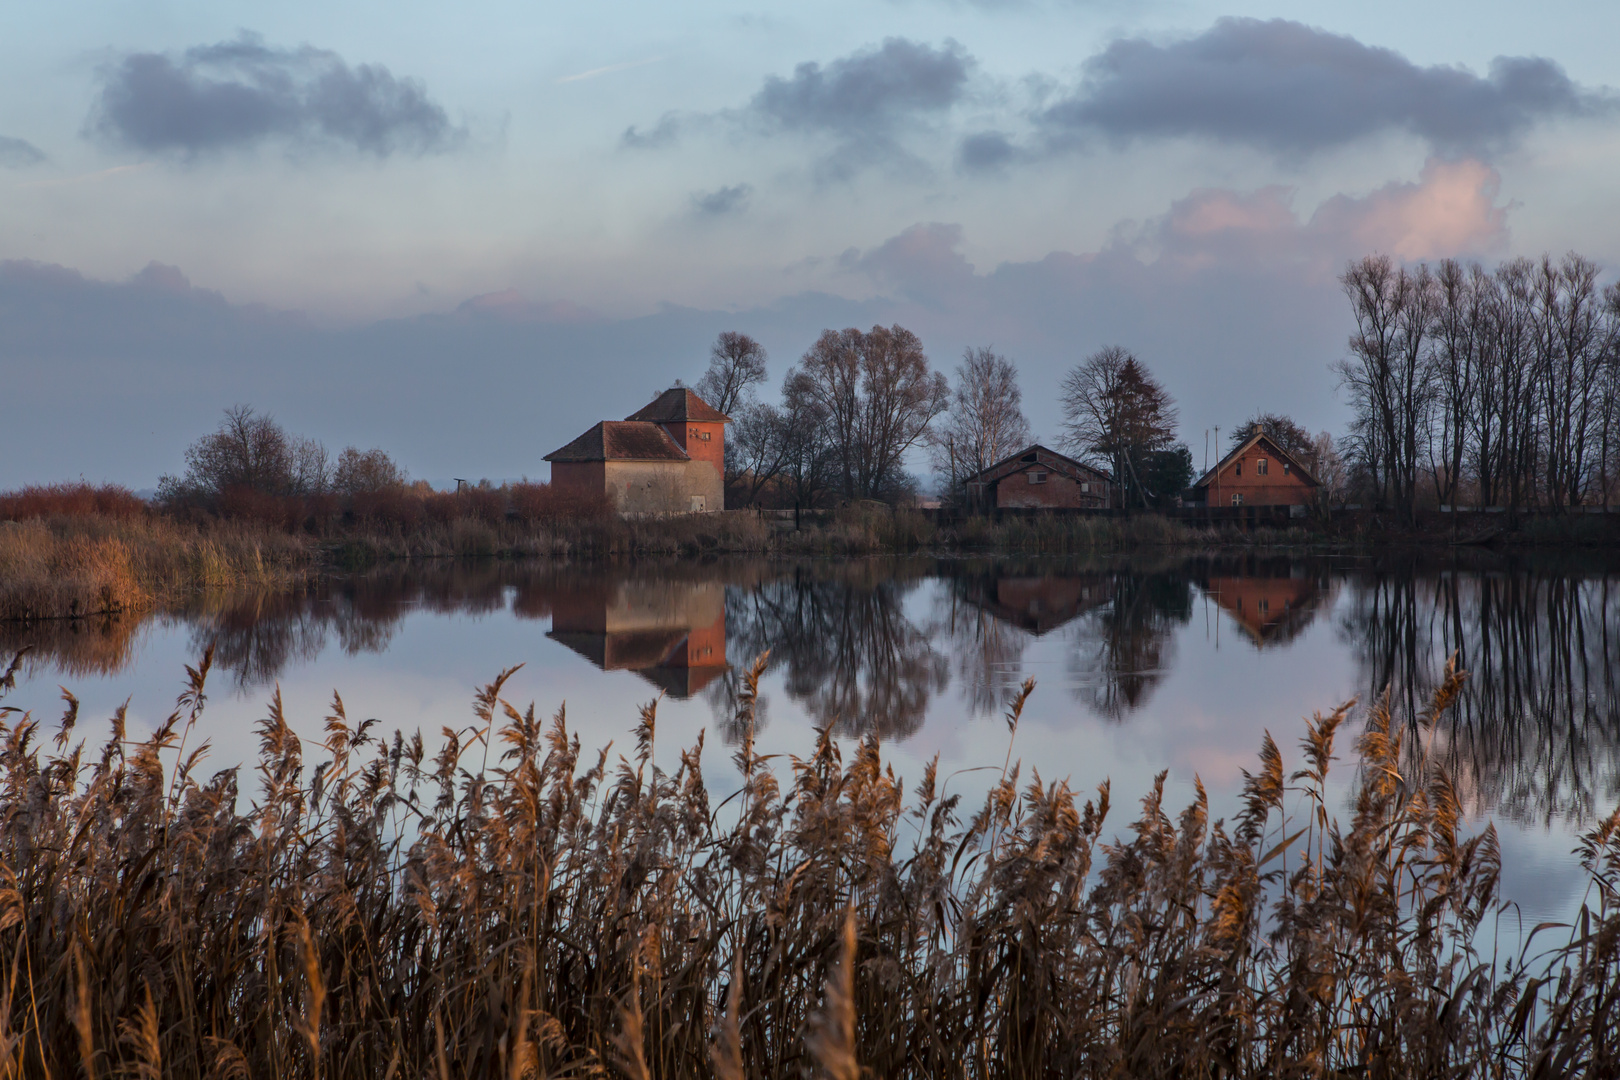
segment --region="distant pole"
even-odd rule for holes
[[[1209,437],[1211,431],[1206,428],[1205,437],[1205,449],[1203,463],[1203,472],[1207,473],[1208,469]]]

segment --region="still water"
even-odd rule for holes
[[[611,568],[489,562],[418,566],[326,581],[298,594],[212,595],[190,608],[98,624],[0,627],[0,652],[33,645],[9,705],[54,717],[62,685],[80,698],[83,735],[127,699],[131,737],[150,729],[171,709],[187,664],[216,645],[205,726],[215,769],[252,761],[256,724],[276,691],[294,728],[315,740],[337,692],[350,716],[429,736],[470,723],[472,694],[504,668],[523,665],[504,693],[515,704],[565,714],[587,748],[625,741],[642,704],[658,699],[657,760],[667,768],[704,733],[709,788],[722,796],[736,786],[729,763],[742,671],[768,649],[757,742],[783,769],[823,725],[846,737],[879,736],[897,773],[914,783],[931,757],[969,802],[998,776],[1009,749],[1026,772],[1084,790],[1111,778],[1119,828],[1162,769],[1174,807],[1192,800],[1196,777],[1209,789],[1213,816],[1229,815],[1268,729],[1294,769],[1303,716],[1389,692],[1400,716],[1418,712],[1454,653],[1471,678],[1455,713],[1433,734],[1477,827],[1493,821],[1502,836],[1504,890],[1530,924],[1565,917],[1581,903],[1585,876],[1570,853],[1577,833],[1620,802],[1620,565],[1585,559],[1506,561],[1467,552],[1465,560],[1407,557],[1168,556],[1106,561],[984,560],[725,561],[641,564]],[[1356,723],[1339,735],[1338,813],[1347,820]],[[1029,676],[1038,684],[1015,735],[1003,717],[1007,697]]]

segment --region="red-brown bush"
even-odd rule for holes
[[[0,493],[0,519],[13,521],[52,516],[69,516],[78,517],[96,515],[127,519],[144,515],[148,510],[148,504],[125,487],[111,484],[97,486],[82,482],[26,486],[16,490]]]
[[[548,483],[534,483],[524,482],[508,487],[512,517],[525,524],[554,524],[571,521],[596,521],[608,517],[612,510],[611,502],[604,493],[596,492],[587,493],[567,488],[560,488]]]

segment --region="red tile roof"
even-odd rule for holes
[[[626,418],[630,421],[650,421],[662,423],[687,421],[729,423],[731,419],[705,402],[689,388],[676,387],[665,391],[646,406]]]
[[[661,425],[655,423],[640,421],[604,421],[595,425],[573,441],[545,456],[545,460],[555,462],[581,462],[615,460],[668,461],[687,461],[688,456]]]

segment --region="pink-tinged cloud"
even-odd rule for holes
[[[1480,254],[1500,249],[1507,241],[1506,208],[1496,205],[1501,179],[1496,170],[1474,159],[1448,162],[1430,158],[1416,183],[1391,183],[1360,200],[1341,195],[1325,202],[1313,216],[1308,228],[1365,250],[1385,252],[1409,260]]]

